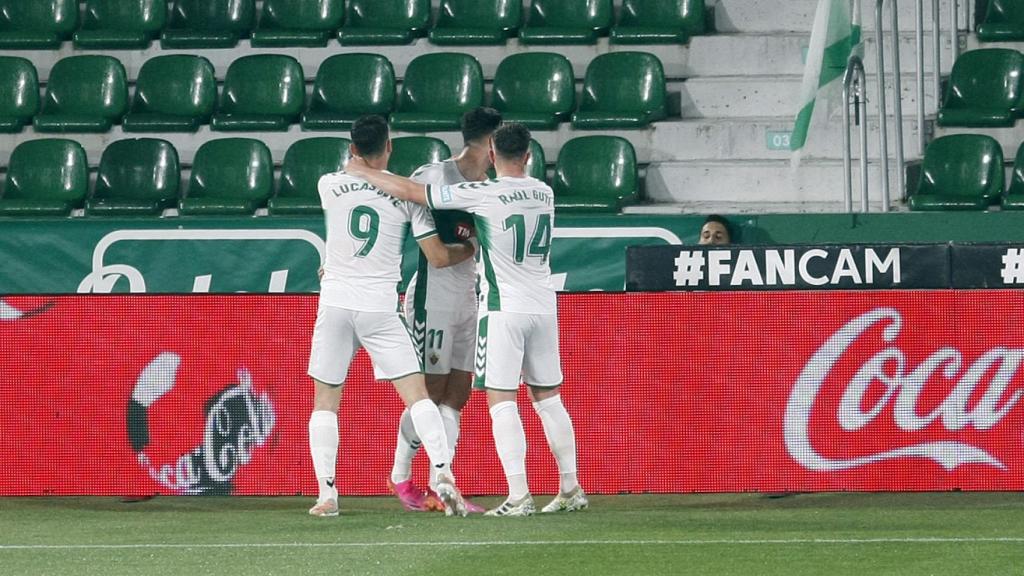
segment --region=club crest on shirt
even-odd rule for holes
[[[430,353],[432,354],[428,358],[431,364],[431,365],[435,365],[438,363],[439,359],[438,355],[435,353]]]

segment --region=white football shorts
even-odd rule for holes
[[[511,391],[517,390],[521,380],[528,385],[545,388],[552,388],[562,384],[563,378],[560,364],[558,323],[556,315],[526,314],[497,311],[490,311],[479,319],[477,340],[475,388]]]
[[[407,298],[405,306],[406,321],[412,330],[414,345],[427,374],[441,375],[450,373],[452,369],[470,373],[474,372],[474,358],[477,323],[477,313],[475,309],[467,309],[455,311],[429,310],[415,310],[411,298]]]
[[[351,362],[360,346],[366,349],[372,360],[375,378],[379,380],[393,380],[422,371],[410,334],[401,315],[396,312],[364,312],[324,305],[320,305],[318,309],[313,333],[308,373],[313,378],[326,384],[341,385],[347,376]]]

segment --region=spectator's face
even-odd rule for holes
[[[712,221],[705,223],[701,230],[699,240],[699,245],[728,245],[730,241],[729,233],[725,226],[721,223]]]

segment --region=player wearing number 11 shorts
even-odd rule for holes
[[[487,390],[495,445],[508,482],[509,495],[505,502],[486,514],[494,516],[522,516],[534,513],[534,504],[528,486],[525,467],[526,439],[515,398],[521,379],[526,383],[560,473],[560,493],[542,512],[572,511],[587,507],[588,502],[578,482],[576,472],[576,445],[572,422],[560,398],[560,387],[563,380],[559,355],[556,298],[550,279],[549,255],[554,217],[554,198],[550,186],[526,175],[525,167],[529,157],[530,132],[522,124],[504,124],[495,132],[490,153],[498,178],[484,182],[470,182],[454,185],[426,185],[372,168],[364,159],[355,156],[346,166],[346,171],[361,177],[391,195],[439,210],[464,210],[473,214],[480,245],[478,272],[481,287],[476,362],[476,387]]]

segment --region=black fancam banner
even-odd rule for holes
[[[1005,288],[1024,287],[1024,246],[1000,244],[950,244],[932,245],[810,245],[788,246],[632,246],[627,249],[626,266],[626,290],[634,291],[822,290],[939,289]]]

